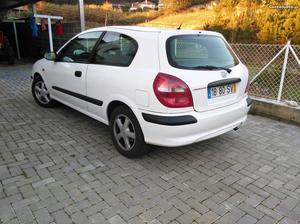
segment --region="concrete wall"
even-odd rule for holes
[[[282,103],[279,103],[266,100],[262,99],[258,99],[254,98],[252,106],[250,112],[252,114],[262,115],[267,116],[285,121],[298,125],[300,125],[300,107],[291,107]]]

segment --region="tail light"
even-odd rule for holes
[[[154,92],[158,100],[165,106],[171,108],[177,108],[192,107],[193,105],[192,95],[190,90],[188,86],[185,82],[178,78],[171,75],[166,74],[162,73],[159,73],[155,79],[153,85]]]

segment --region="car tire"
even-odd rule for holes
[[[51,98],[47,88],[43,80],[40,76],[36,76],[38,77],[35,77],[32,83],[32,87],[31,88],[33,96],[37,104],[43,107],[50,108],[54,107],[57,105],[57,101],[56,101],[52,99]]]
[[[132,111],[126,106],[120,106],[115,108],[112,113],[110,117],[110,131],[113,142],[117,150],[123,155],[128,158],[136,158],[140,157],[144,155],[148,152],[148,147],[144,140],[144,136],[138,121]]]

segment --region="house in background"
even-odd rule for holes
[[[29,9],[28,5],[23,5],[25,6],[21,6],[16,8],[11,9],[6,13],[6,17],[10,19],[16,18],[20,18],[21,17],[25,14],[29,13],[30,10]]]
[[[158,5],[158,10],[160,10],[164,9],[165,6],[164,5],[163,0],[159,0]]]
[[[116,4],[112,4],[112,8],[117,9],[123,11],[124,8],[126,8],[126,5],[124,4],[118,3],[114,3]]]
[[[132,12],[132,11],[136,11],[140,10],[144,11],[146,9],[153,9],[153,11],[156,7],[156,4],[148,0],[146,0],[142,2],[137,2],[133,3],[130,9],[128,10]]]

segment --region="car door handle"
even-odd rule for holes
[[[77,77],[81,77],[82,76],[82,72],[80,71],[75,71],[75,76]]]

